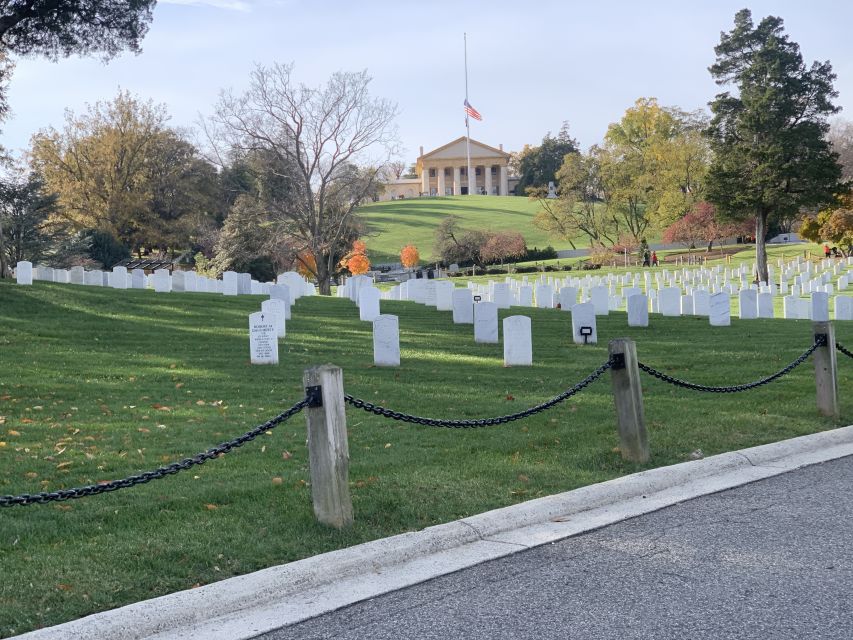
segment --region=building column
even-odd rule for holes
[[[499,194],[504,196],[509,195],[508,190],[508,180],[507,165],[500,165],[500,187]]]
[[[430,168],[429,168],[424,165],[422,168],[422,186],[421,190],[423,195],[429,195],[430,187],[430,180],[429,176],[430,172]]]
[[[436,168],[437,176],[437,194],[440,196],[446,196],[445,188],[446,190],[445,179],[445,169],[442,165],[441,167]]]
[[[487,195],[492,195],[492,177],[491,170],[493,166],[489,165],[484,167],[484,187]]]
[[[461,195],[461,168],[458,166],[453,166],[453,176],[454,180],[453,185],[453,195]]]

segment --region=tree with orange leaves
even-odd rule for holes
[[[354,275],[360,275],[366,273],[370,267],[370,262],[367,253],[366,245],[363,241],[355,240],[351,250],[340,263],[344,266]]]
[[[296,256],[296,269],[298,273],[309,279],[316,277],[317,271],[316,261],[314,255],[309,251],[304,251]]]
[[[409,244],[402,249],[400,253],[401,264],[408,269],[417,266],[420,259],[419,252],[416,246]]]

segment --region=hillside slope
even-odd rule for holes
[[[486,231],[519,231],[524,237],[529,247],[544,247],[550,244],[558,249],[571,249],[570,243],[549,238],[547,234],[533,226],[532,221],[539,207],[537,203],[526,198],[510,196],[450,196],[402,200],[373,203],[360,208],[357,213],[366,224],[369,237],[365,238],[372,263],[398,262],[400,248],[411,243],[418,247],[422,260],[429,260],[433,254],[435,228],[449,215],[457,215],[461,220],[461,226],[466,229],[478,229]]]

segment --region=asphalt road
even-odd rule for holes
[[[709,496],[702,497],[590,533],[520,553],[439,578],[261,636],[262,640],[355,639],[579,639],[810,639],[853,639],[853,457],[807,468]]]

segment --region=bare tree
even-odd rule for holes
[[[222,144],[239,153],[261,151],[274,160],[273,174],[287,185],[276,202],[264,202],[273,221],[268,232],[287,236],[299,251],[313,255],[320,292],[328,296],[336,263],[351,241],[355,208],[376,189],[379,171],[396,151],[397,141],[394,125],[398,107],[386,100],[371,97],[368,92],[370,78],[366,72],[337,72],[322,86],[316,88],[296,83],[292,76],[292,65],[275,64],[271,67],[257,66],[252,73],[248,90],[240,96],[227,91],[221,94],[213,116],[203,126],[220,159]],[[380,154],[379,159],[366,157],[371,153]]]

